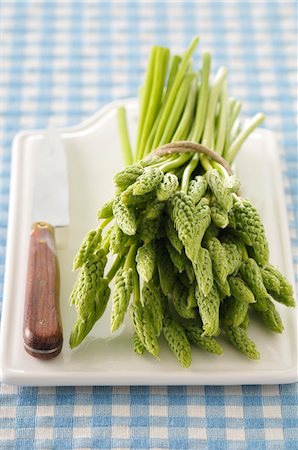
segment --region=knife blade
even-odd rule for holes
[[[60,283],[59,268],[56,251],[55,232],[55,227],[69,225],[69,192],[67,162],[65,151],[59,132],[51,121],[44,133],[37,157],[33,196],[32,225],[29,242],[28,260],[23,327],[23,344],[25,349],[31,356],[41,359],[50,359],[58,355],[62,349],[63,339],[62,323],[60,309]]]

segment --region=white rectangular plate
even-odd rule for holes
[[[22,328],[28,243],[31,221],[31,211],[36,154],[41,140],[41,132],[21,132],[14,140],[13,153],[8,236],[1,337],[1,363],[2,381],[10,384],[43,386],[58,385],[215,385],[285,383],[297,381],[297,316],[295,310],[277,305],[283,319],[285,330],[281,336],[266,330],[260,323],[250,323],[249,336],[255,340],[262,357],[259,362],[250,361],[220,338],[225,353],[218,357],[194,348],[192,366],[187,369],[182,369],[168,348],[163,344],[159,362],[148,354],[141,357],[133,352],[131,327],[129,321],[117,332],[112,335],[109,330],[110,314],[109,308],[80,347],[72,351],[68,348],[68,338],[75,319],[75,310],[68,305],[68,299],[76,274],[72,272],[72,260],[86,232],[97,225],[97,211],[102,204],[113,195],[113,174],[122,167],[121,149],[117,133],[116,109],[119,103],[112,103],[78,126],[61,131],[66,150],[69,166],[71,224],[69,228],[57,230],[58,252],[61,274],[61,304],[64,333],[64,344],[61,354],[53,360],[43,361],[32,358],[24,351],[22,343]],[[268,130],[258,130],[252,135],[243,148],[237,162],[237,172],[242,182],[242,193],[252,200],[261,213],[266,229],[271,250],[271,261],[293,282],[293,273],[284,198],[275,138]],[[132,141],[135,141],[137,118],[137,105],[134,99],[125,101]]]

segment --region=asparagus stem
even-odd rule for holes
[[[242,106],[240,102],[236,101],[235,102],[233,108],[231,112],[231,117],[230,130],[230,132],[235,121],[238,116]]]
[[[193,77],[189,90],[189,92],[186,103],[183,113],[173,137],[172,136],[172,141],[177,141],[187,139],[190,127],[193,120],[193,117],[198,90],[196,77]]]
[[[225,158],[231,143],[233,139],[234,131],[234,125],[242,106],[240,102],[236,101],[234,98],[230,98],[228,102],[228,108],[227,129],[224,147],[223,156]]]
[[[201,163],[206,172],[209,170],[213,169],[212,165],[210,161],[206,155],[201,155]]]
[[[202,143],[203,145],[212,149],[214,145],[214,128],[216,109],[218,98],[220,94],[226,79],[227,71],[225,67],[221,67],[218,71],[215,79],[213,85],[210,90],[208,105],[207,114],[204,131],[202,139]],[[212,166],[206,155],[201,155],[201,162],[203,167],[208,171]]]
[[[191,158],[191,154],[189,153],[183,153],[178,156],[174,157],[176,158],[167,162],[166,162],[159,167],[164,173],[167,172],[171,171],[176,168],[178,168],[186,162]]]
[[[103,229],[113,220],[113,216],[110,217],[104,220],[103,221],[100,225],[100,228]]]
[[[199,93],[195,118],[193,123],[193,127],[190,136],[190,140],[197,142],[201,142],[200,141],[204,127],[208,102],[209,80],[211,61],[211,54],[207,52],[203,54],[203,59],[201,77],[201,81]]]
[[[122,255],[124,254],[118,254],[114,261],[114,262],[109,271],[106,277],[110,283],[112,279],[113,279],[116,273],[122,264],[124,256]]]
[[[108,235],[103,242],[102,246],[106,254],[110,253],[109,252],[110,244],[110,235]]]
[[[212,141],[214,138],[214,123],[216,110],[217,102],[219,96],[226,78],[227,72],[227,68],[221,67],[218,72],[213,85],[211,88],[210,93],[208,105],[206,120],[204,131],[202,139],[202,144],[208,147],[212,148]]]
[[[195,75],[193,74],[189,74],[185,76],[185,77],[181,85],[171,111],[169,114],[167,122],[164,128],[163,133],[159,141],[157,141],[156,136],[153,145],[154,149],[155,148],[171,141],[174,133],[178,125],[184,108],[186,103],[190,87]]]
[[[169,164],[177,160],[178,155],[177,153],[175,154],[171,154],[164,157],[161,157],[161,161],[158,163],[149,166],[151,167],[155,167],[160,168],[160,170],[164,171],[164,166],[165,164]]]
[[[129,137],[127,125],[126,112],[125,108],[122,106],[118,108],[117,112],[117,116],[118,128],[120,140],[122,147],[122,152],[125,165],[129,165],[133,163],[133,159],[132,150]]]
[[[195,37],[192,41],[188,49],[185,53],[182,59],[174,81],[171,89],[167,98],[163,112],[158,125],[153,143],[153,148],[157,148],[160,142],[170,114],[173,108],[174,103],[177,95],[178,90],[183,79],[188,66],[189,61],[199,41],[198,37]]]
[[[171,65],[169,77],[166,90],[162,102],[162,104],[159,111],[152,128],[149,136],[146,142],[146,145],[144,151],[143,157],[149,154],[152,149],[153,151],[153,143],[158,126],[161,118],[170,92],[180,64],[181,60],[180,56],[174,56]]]
[[[186,167],[183,173],[182,177],[181,186],[181,190],[186,193],[187,193],[189,183],[191,175],[197,166],[199,162],[200,158],[200,154],[199,153],[195,153]]]
[[[156,51],[155,59],[154,64],[154,74],[151,93],[150,98],[148,103],[146,116],[144,122],[143,129],[138,150],[139,154],[139,159],[142,159],[144,155],[145,147],[148,138],[152,127],[160,106],[168,62],[169,56],[169,50],[164,48],[158,47]]]
[[[220,96],[220,109],[217,127],[217,134],[215,142],[215,146],[214,150],[219,154],[222,155],[224,148],[224,146],[227,130],[228,104],[227,99],[227,82],[225,81],[223,85],[222,90]]]
[[[170,92],[177,73],[178,71],[181,60],[181,57],[178,55],[174,55],[172,59],[170,69],[167,85],[163,100],[165,103],[170,93]]]
[[[243,261],[247,261],[249,258],[247,250],[245,245],[243,245],[241,249],[242,251],[242,259]]]
[[[229,148],[233,142],[238,136],[240,134],[241,130],[242,129],[240,120],[237,118],[235,121],[231,130],[230,137],[230,144],[228,148],[227,149],[227,153],[229,150]]]
[[[227,153],[226,158],[229,163],[232,163],[241,147],[243,143],[256,127],[257,127],[263,122],[265,118],[264,114],[258,113],[251,119],[247,125],[239,134],[232,144],[230,148]]]
[[[140,105],[140,114],[138,124],[138,130],[136,146],[135,160],[137,161],[139,158],[139,147],[143,131],[144,122],[147,112],[148,103],[150,98],[152,87],[154,68],[154,62],[156,54],[157,48],[156,46],[151,49],[146,75],[144,86],[142,90]]]
[[[212,167],[218,170],[223,177],[227,178],[229,175],[226,169],[220,164],[216,161],[212,160],[211,163]]]
[[[124,270],[128,270],[130,268],[134,267],[135,263],[135,258],[138,246],[138,244],[135,244],[131,246],[126,258],[124,266]]]

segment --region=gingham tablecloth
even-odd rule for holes
[[[0,280],[2,292],[6,239],[12,138],[20,129],[45,127],[49,116],[55,116],[61,126],[76,124],[112,100],[134,96],[142,79],[149,50],[152,44],[163,44],[178,52],[184,50],[195,33],[201,37],[200,51],[210,49],[214,57],[213,66],[226,65],[229,70],[230,93],[243,101],[245,114],[251,115],[261,110],[267,115],[266,127],[274,131],[282,143],[280,150],[294,265],[297,270],[297,144],[296,140],[297,12],[296,2],[198,2],[105,2],[101,1],[69,2],[18,2],[1,0],[0,9],[0,152]],[[0,392],[0,449],[162,449],[297,449],[297,404],[298,400],[297,385],[213,387],[76,387],[20,388],[2,385]]]

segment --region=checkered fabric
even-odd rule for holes
[[[165,45],[178,52],[183,51],[196,33],[201,37],[200,51],[209,49],[213,55],[213,68],[223,64],[229,68],[229,92],[244,102],[243,114],[251,115],[261,110],[267,116],[266,127],[274,131],[281,143],[280,151],[294,266],[298,266],[297,144],[296,140],[297,8],[295,1],[190,2],[186,1],[159,2],[139,1],[33,1],[1,1],[0,9],[0,280],[2,293],[5,254],[12,137],[21,129],[45,127],[49,117],[54,116],[61,126],[76,124],[112,100],[135,96],[143,76],[149,50],[153,44]],[[76,387],[20,388],[2,385],[0,389],[0,449],[178,449],[284,449],[293,450],[298,448],[298,396],[297,385],[209,387],[195,386],[162,387]]]

